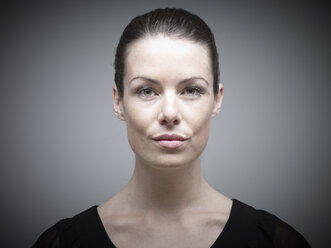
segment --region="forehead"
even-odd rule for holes
[[[194,76],[198,76],[206,78],[210,83],[212,80],[212,76],[211,63],[208,49],[206,45],[182,38],[177,38],[161,35],[155,36],[148,36],[138,40],[131,44],[128,48],[125,64],[126,64],[124,81],[129,80],[133,77],[140,76],[146,76],[160,80],[166,81],[169,80],[177,80]]]

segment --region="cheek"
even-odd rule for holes
[[[148,130],[148,128],[151,122],[152,114],[147,111],[146,109],[139,107],[130,107],[125,110],[125,116],[127,128],[127,131],[129,142],[133,150],[135,151],[140,148],[139,147],[143,148],[145,141],[146,143],[146,134]]]
[[[196,130],[197,129],[203,128],[204,126],[208,126],[211,117],[212,109],[213,102],[208,99],[205,101],[201,102],[197,102],[197,104],[192,105],[188,105],[183,113],[184,113],[185,117],[190,124],[191,122],[192,127]]]
[[[139,113],[140,112],[135,112],[133,111],[132,113],[128,113],[127,117],[126,115],[126,120],[128,128],[133,130],[136,132],[141,133],[144,131],[146,119],[144,115]]]
[[[202,118],[195,122],[194,128],[193,126],[195,140],[197,141],[197,144],[199,144],[204,147],[207,143],[209,135],[210,125],[210,118],[208,115],[208,118]]]
[[[212,103],[208,102],[206,102],[203,104],[196,105],[195,108],[190,108],[190,111],[186,111],[185,117],[193,133],[193,136],[197,142],[197,144],[202,144],[200,145],[205,146],[207,142],[209,134],[210,124],[212,109]]]
[[[146,108],[141,107],[138,103],[127,97],[124,102],[124,113],[128,128],[133,129],[137,132],[139,132],[139,133],[143,131],[145,126],[148,121],[149,116],[147,111],[145,111]]]

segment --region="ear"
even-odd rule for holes
[[[214,117],[218,114],[221,108],[223,97],[224,87],[223,89],[223,84],[219,83],[219,89],[218,93],[215,97],[214,102],[214,104],[211,117],[213,118]]]
[[[114,85],[113,88],[113,107],[115,115],[121,120],[125,121],[123,107],[122,100],[120,96],[116,85]]]

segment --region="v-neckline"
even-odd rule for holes
[[[95,221],[95,229],[98,231],[95,231],[93,236],[98,239],[103,244],[107,244],[107,247],[116,247],[113,243],[108,235],[97,210],[97,205],[94,206],[89,209],[93,212],[91,213],[94,217]],[[215,248],[220,246],[220,244],[229,231],[230,228],[233,223],[233,216],[235,211],[236,213],[237,206],[239,203],[239,201],[235,199],[232,199],[232,204],[230,212],[229,217],[224,227],[215,241],[211,247],[211,248]],[[85,239],[88,238],[85,235]]]

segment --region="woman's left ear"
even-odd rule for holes
[[[221,108],[223,98],[223,94],[224,90],[223,85],[222,83],[219,83],[219,87],[218,94],[214,96],[214,104],[212,113],[211,117],[215,117],[219,112]]]

